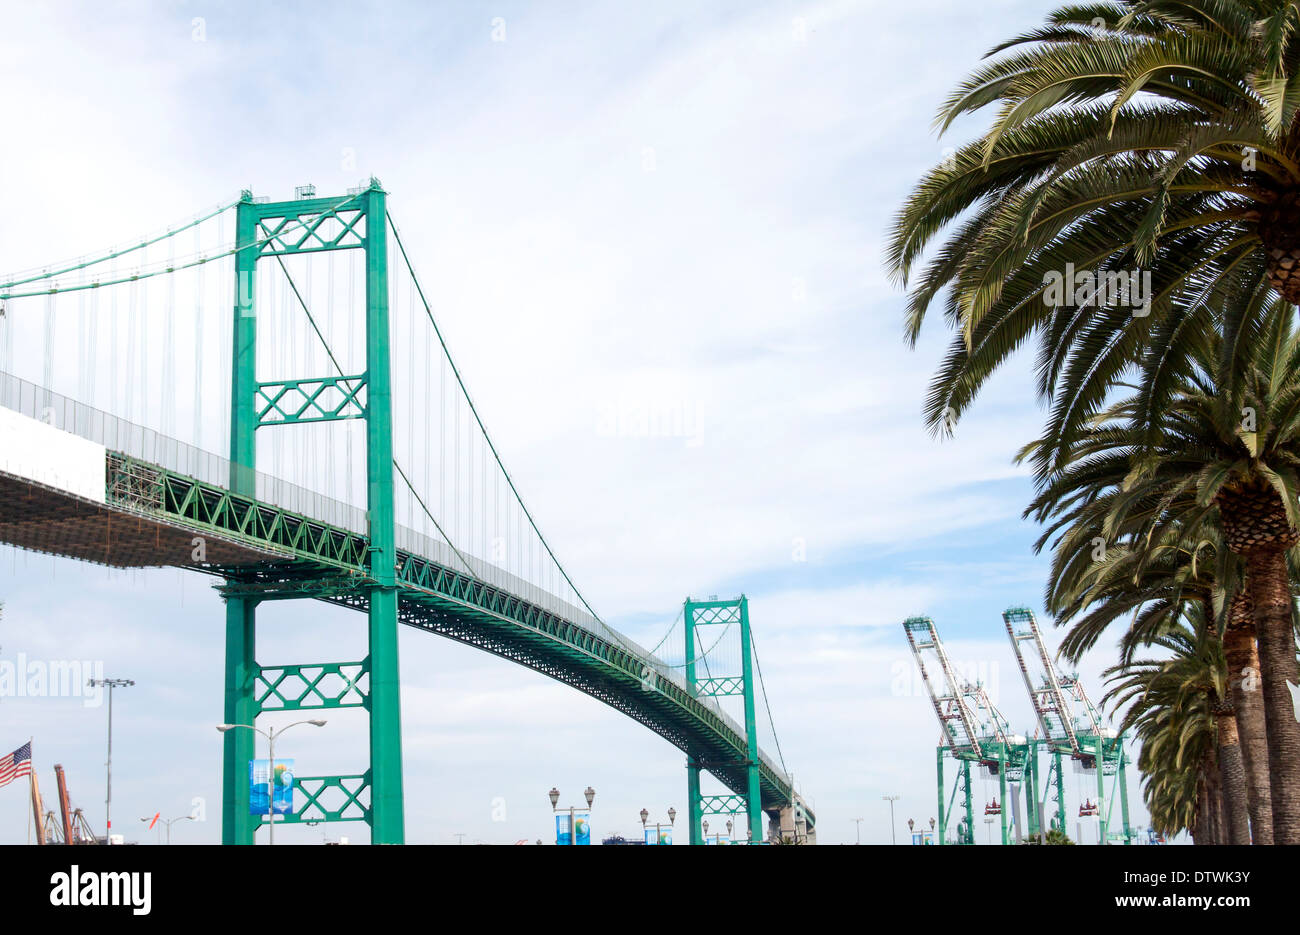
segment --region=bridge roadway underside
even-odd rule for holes
[[[0,471],[0,541],[23,548],[119,568],[194,566],[194,531],[136,513],[86,499]],[[209,563],[235,567],[283,560],[293,557],[281,551],[260,549],[247,543],[215,537],[206,531],[202,534]]]
[[[169,514],[156,516],[81,497],[0,471],[0,541],[30,550],[121,568],[179,567],[224,577],[222,589],[268,600],[309,597],[363,611],[368,607],[369,576],[337,567],[323,566],[289,550],[220,535],[209,528],[190,528]],[[581,690],[639,722],[688,754],[735,792],[743,791],[747,780],[742,752],[720,739],[715,726],[686,715],[682,705],[699,705],[674,685],[648,691],[642,672],[635,665],[610,665],[610,657],[627,656],[626,650],[593,635],[563,638],[543,628],[532,628],[470,603],[438,592],[404,585],[399,588],[399,618],[402,623],[458,641],[511,660]],[[764,809],[774,816],[789,805],[789,793],[763,768],[761,785]],[[204,561],[195,561],[195,536],[203,538]],[[316,594],[311,583],[322,577],[332,582]]]

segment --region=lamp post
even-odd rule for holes
[[[176,822],[182,820],[194,820],[194,816],[190,814],[169,819],[159,819],[160,823],[164,826],[166,833],[166,844],[170,846],[170,833],[171,825]],[[153,819],[144,816],[140,821],[145,823]]]
[[[127,687],[134,686],[134,681],[129,679],[93,679],[88,679],[88,686],[92,687],[99,686],[108,688],[108,724],[106,792],[106,824],[105,843],[111,841],[111,784],[113,688],[118,687]]]
[[[881,798],[889,802],[890,806],[891,822],[891,844],[896,845],[895,823],[894,814],[894,803],[901,798],[897,795],[886,795]]]
[[[576,822],[576,807],[569,806],[569,818],[570,845],[577,845]],[[560,796],[559,788],[553,787],[548,794],[554,813],[558,812],[558,803]],[[595,789],[589,785],[584,791],[584,795],[589,811],[594,801]]]
[[[268,779],[267,786],[268,798],[267,811],[269,827],[269,835],[268,846],[273,846],[275,817],[274,808],[274,788],[275,774],[274,751],[275,739],[293,727],[303,724],[309,724],[316,727],[324,727],[327,722],[322,719],[309,719],[291,723],[278,731],[273,726],[264,731],[252,725],[240,724],[220,724],[215,727],[221,733],[234,729],[250,729],[268,738]]]
[[[855,825],[856,839],[855,841],[856,845],[860,845],[860,825],[863,819],[859,817],[854,819]]]
[[[649,813],[647,809],[643,808],[639,813],[643,827],[643,838],[644,832],[647,828]],[[662,824],[656,821],[656,834],[655,845],[662,843]],[[677,813],[675,808],[671,807],[667,810],[667,814],[670,820],[670,828],[675,825],[675,818]],[[705,830],[707,834],[707,822],[705,822]]]

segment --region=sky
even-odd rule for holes
[[[959,667],[979,674],[1017,730],[1032,734],[1032,715],[999,614],[1011,605],[1040,606],[1047,560],[1032,553],[1037,530],[1020,518],[1031,484],[1012,458],[1043,418],[1023,356],[992,381],[950,440],[936,441],[922,427],[921,400],[947,338],[936,320],[913,351],[903,341],[903,296],[884,273],[883,247],[893,213],[915,179],[975,126],[937,139],[930,120],[947,93],[995,42],[1034,26],[1049,8],[1026,0],[878,2],[551,3],[223,4],[188,2],[9,7],[0,36],[1,187],[9,221],[0,227],[0,269],[34,268],[157,230],[247,190],[281,199],[307,181],[327,195],[379,177],[451,348],[504,461],[563,564],[604,619],[646,646],[659,641],[687,596],[747,595],[781,756],[817,815],[819,843],[888,843],[894,794],[896,835],[934,815],[936,724],[899,624],[909,615],[931,615]],[[685,759],[673,746],[611,709],[542,675],[448,641],[406,629],[400,634],[407,842],[507,843],[551,838],[550,787],[572,805],[593,785],[595,834],[639,835],[639,811],[685,813]],[[0,548],[0,660],[77,660],[135,684],[114,697],[113,829],[153,844],[141,816],[200,816],[172,826],[173,843],[218,842],[224,611],[209,579],[175,570],[119,571]],[[73,800],[102,829],[107,709],[100,698],[0,698],[0,748],[35,738],[36,767],[48,795],[56,761],[66,767]],[[258,659],[296,663],[361,658],[364,618],[305,601],[262,612]],[[285,741],[301,775],[364,769],[365,715],[346,711]],[[0,842],[26,841],[26,799],[16,786],[0,791]],[[363,824],[285,828],[282,841],[367,840]],[[684,414],[689,431],[648,434],[628,427],[646,413]],[[1109,645],[1080,667],[1095,700]],[[1146,826],[1135,776],[1129,777],[1136,825]],[[39,361],[20,355],[15,365],[39,381]]]

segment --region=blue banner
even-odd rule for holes
[[[274,791],[272,800],[275,814],[280,815],[293,814],[294,759],[277,758],[275,762]],[[250,761],[250,815],[268,815],[268,759],[255,759]]]
[[[576,827],[577,837],[576,845],[591,845],[591,831],[589,821],[589,813],[577,812],[572,817],[573,823]],[[556,813],[556,845],[572,846],[573,842],[570,835],[570,823],[571,819],[569,813]]]
[[[663,828],[657,829],[645,828],[645,845],[672,845],[672,837],[671,828]]]

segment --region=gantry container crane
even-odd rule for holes
[[[1003,613],[1003,619],[1038,721],[1038,733],[1027,760],[1029,798],[1038,801],[1039,747],[1050,755],[1045,788],[1053,803],[1051,825],[1065,832],[1066,822],[1063,767],[1066,756],[1085,770],[1096,769],[1097,793],[1096,813],[1100,824],[1099,843],[1117,840],[1130,845],[1136,836],[1130,824],[1126,780],[1127,760],[1121,734],[1104,726],[1101,714],[1091,701],[1076,673],[1059,673],[1046,647],[1033,612],[1026,607],[1012,607]],[[1120,803],[1122,830],[1109,833],[1116,797]],[[1105,791],[1105,777],[1113,777],[1109,798]],[[1049,813],[1046,795],[1042,801],[1041,813]],[[1038,831],[1031,826],[1031,835]]]
[[[1000,795],[985,811],[987,815],[1000,815],[1002,844],[1010,844],[1007,820],[1008,782],[1021,783],[1030,759],[1030,744],[1025,737],[1011,733],[1006,719],[991,701],[983,685],[958,679],[930,617],[912,617],[903,622],[903,626],[941,727],[940,742],[937,749],[938,821],[937,844],[947,844],[947,826],[958,791],[962,794],[961,809],[965,814],[957,829],[957,843],[975,844],[971,773],[972,765],[982,766],[999,779]],[[944,762],[946,755],[958,761],[960,770],[950,796],[945,797]],[[1027,805],[1032,825],[1036,807],[1031,796]],[[1012,798],[1019,796],[1013,787]]]

